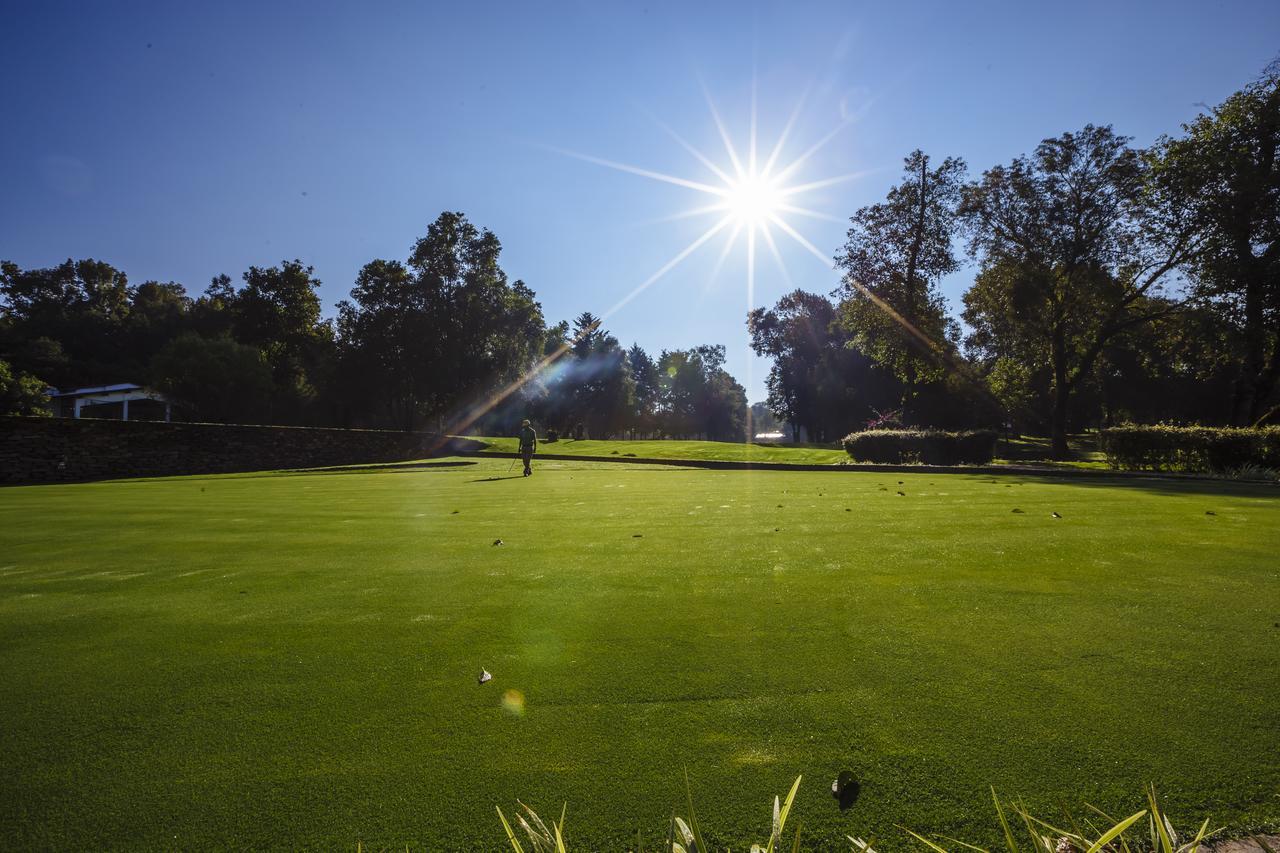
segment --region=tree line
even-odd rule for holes
[[[522,416],[575,435],[744,438],[754,421],[790,428],[794,437],[830,443],[853,429],[880,426],[1002,426],[1052,436],[1055,453],[1064,455],[1069,432],[1126,421],[1250,425],[1276,418],[1280,373],[1280,64],[1273,64],[1256,81],[1144,150],[1108,126],[1090,125],[1043,140],[1032,152],[969,179],[963,159],[912,152],[884,201],[857,209],[835,262],[840,284],[827,295],[796,291],[746,317],[752,349],[772,359],[766,410],[749,415],[744,389],[725,370],[723,345],[647,354],[638,344],[626,349],[588,312],[569,322],[547,323],[533,289],[503,272],[498,237],[454,212],[441,213],[403,259],[366,263],[333,319],[323,318],[313,269],[296,260],[244,272],[240,286],[220,275],[195,299],[174,281],[130,285],[124,273],[99,260],[80,260],[41,270],[0,263],[0,411],[38,411],[46,383],[63,388],[135,378],[164,392],[201,420],[509,432]],[[942,279],[959,271],[966,254],[977,271],[956,318],[939,290]]]
[[[570,322],[547,323],[534,292],[520,280],[510,281],[500,265],[501,242],[459,213],[445,212],[432,223],[404,261],[377,259],[365,264],[334,319],[324,319],[314,270],[297,259],[246,271],[238,288],[227,275],[217,276],[200,296],[191,298],[179,283],[150,281],[131,286],[125,273],[99,260],[69,261],[51,268],[23,269],[10,262],[0,263],[0,412],[36,413],[46,409],[46,387],[71,388],[130,380],[161,390],[179,405],[182,417],[203,421],[423,429],[450,429],[468,411],[467,427],[508,433],[525,415],[566,433],[598,437],[629,435],[741,439],[748,418],[745,391],[723,368],[725,352],[722,345],[663,351],[653,358],[638,344],[626,349],[588,312]],[[515,392],[495,399],[506,387]]]
[[[1280,62],[1248,86],[1183,127],[1183,133],[1139,150],[1110,127],[1089,125],[1042,141],[1032,153],[991,168],[969,182],[964,161],[953,156],[937,162],[918,149],[905,158],[902,179],[883,200],[853,214],[846,242],[834,260],[843,280],[830,297],[797,291],[748,317],[753,349],[775,360],[769,379],[769,407],[781,418],[821,440],[832,440],[856,425],[1003,425],[1052,436],[1055,454],[1066,454],[1068,432],[1126,421],[1250,425],[1277,418],[1280,345]],[[938,283],[961,267],[955,245],[964,245],[978,272],[962,298],[964,329],[948,311]]]

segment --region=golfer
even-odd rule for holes
[[[531,461],[537,445],[537,437],[529,419],[524,419],[519,434],[519,448],[524,467],[523,476],[527,477],[532,474]]]

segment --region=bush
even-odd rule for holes
[[[984,464],[991,461],[995,452],[997,434],[990,430],[951,432],[940,430],[891,430],[880,429],[852,433],[843,439],[843,447],[854,461],[888,464],[921,463],[935,465]]]
[[[1182,427],[1165,425],[1147,426],[1128,425],[1102,430],[1101,447],[1109,465],[1119,469],[1200,472],[1223,472],[1251,468],[1280,468],[1280,427],[1243,428]]]

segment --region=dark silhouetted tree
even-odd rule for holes
[[[944,354],[954,349],[959,329],[948,315],[945,301],[937,287],[940,279],[958,268],[952,247],[965,168],[964,160],[948,158],[931,170],[928,156],[918,149],[904,159],[904,180],[889,191],[886,201],[862,208],[852,216],[846,244],[835,260],[844,273],[840,319],[857,349],[894,373],[904,384],[903,408],[908,417],[918,385],[940,379],[945,371]]]

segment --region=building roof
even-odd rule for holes
[[[131,383],[120,383],[111,385],[81,388],[67,391],[51,391],[50,397],[69,397],[135,390],[141,390],[142,386]]]

